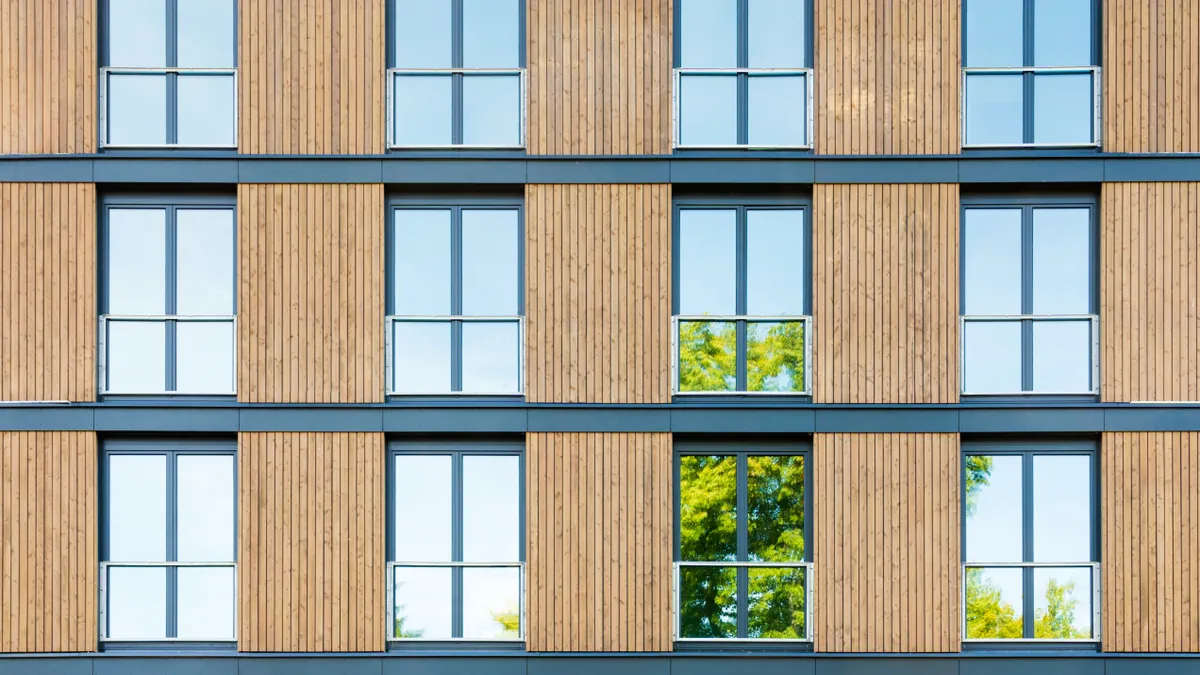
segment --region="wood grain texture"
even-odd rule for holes
[[[960,97],[961,77],[961,0],[814,0],[814,99],[815,151],[820,154],[912,154],[959,153],[961,145]]]
[[[384,198],[382,185],[243,185],[238,185],[238,361],[238,400],[250,402],[362,403],[383,401],[384,380]]]
[[[6,0],[0,3],[0,154],[92,153],[96,151],[98,66],[97,55],[97,3],[93,0]]]
[[[240,0],[238,31],[239,76],[238,93],[239,152],[255,154],[371,154],[384,152],[386,116],[385,111],[385,0]]]
[[[1193,0],[1105,0],[1103,15],[1103,89],[1104,150],[1111,152],[1200,152],[1200,5]]]
[[[93,184],[0,183],[0,374],[0,400],[55,400],[88,401],[96,399],[96,382],[96,190]]]
[[[1106,401],[1200,401],[1200,284],[1200,183],[1104,183],[1101,190],[1101,268],[1102,398]]]
[[[959,437],[955,434],[819,434],[814,435],[814,531],[816,536],[814,622],[817,652],[958,652],[961,642]]]
[[[959,400],[958,366],[959,264],[959,189],[957,185],[817,185],[814,191],[813,271],[814,323],[814,400],[819,403],[951,403]]]
[[[671,190],[669,185],[527,185],[526,190],[526,229],[527,399],[534,402],[664,403],[670,401],[671,231]]]
[[[672,447],[670,433],[535,433],[527,435],[528,647],[530,651],[666,651],[671,649],[671,627]]]
[[[383,650],[386,629],[384,435],[367,433],[243,433],[239,435],[239,588],[238,631],[240,651],[334,652]]]
[[[98,585],[97,516],[97,443],[95,434],[82,432],[0,432],[0,652],[81,652],[97,650]]]
[[[1200,652],[1200,529],[1200,432],[1168,433],[1128,432],[1102,435],[1102,590],[1103,648],[1109,652]]]
[[[671,124],[672,0],[529,0],[527,11],[528,54],[529,124],[528,150],[530,154],[577,155],[667,154],[671,152]]]

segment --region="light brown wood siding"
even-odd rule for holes
[[[527,185],[526,190],[527,400],[538,402],[659,403],[670,401],[671,231],[671,191],[669,185]]]
[[[384,435],[365,433],[242,433],[239,437],[239,649],[245,651],[336,652],[382,651],[386,632]]]
[[[1103,434],[1101,473],[1102,554],[1103,568],[1102,593],[1103,646],[1106,651],[1129,652],[1200,652],[1200,530],[1200,433],[1162,433],[1130,432]]]
[[[238,97],[239,152],[258,154],[361,154],[382,153],[385,145],[385,0],[240,0],[238,31],[239,76]]]
[[[529,101],[529,154],[573,155],[666,154],[671,152],[671,126],[672,0],[530,0],[527,9]]]
[[[956,434],[819,434],[814,434],[814,503],[815,568],[814,628],[818,652],[959,652],[961,638],[959,439]]]
[[[960,151],[961,0],[814,0],[815,51],[814,96],[814,150],[820,154],[913,154],[956,153]]]
[[[1200,293],[1200,183],[1106,183],[1102,185],[1101,266],[1102,400],[1115,402],[1200,400],[1200,309],[1196,306]]]
[[[0,652],[70,652],[95,651],[97,644],[98,589],[97,512],[97,447],[95,434],[80,432],[0,432]]]
[[[814,399],[820,403],[946,403],[958,401],[959,227],[959,194],[957,185],[817,185],[814,192],[813,264],[814,332]]]
[[[382,401],[384,384],[384,202],[382,185],[238,185],[239,256],[238,327],[238,400],[251,402],[357,403]]]
[[[1200,152],[1200,5],[1193,0],[1105,0],[1103,15],[1103,103],[1104,149],[1111,152]]]
[[[94,400],[96,392],[96,190],[93,184],[0,183],[0,374],[0,400]]]
[[[528,644],[529,651],[665,651],[671,649],[671,618],[672,450],[670,434],[634,433],[534,433],[527,436]]]
[[[97,107],[97,2],[93,0],[6,0],[0,3],[0,154],[92,153],[96,151]]]

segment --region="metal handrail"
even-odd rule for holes
[[[1083,562],[968,562],[962,563],[962,576],[961,603],[963,642],[1045,643],[1093,643],[1101,641],[1101,564],[1093,561]],[[966,573],[968,569],[986,569],[984,568],[1033,569],[1071,569],[1090,568],[1092,572],[1092,635],[1088,638],[971,638],[967,637],[967,596]]]
[[[100,76],[98,98],[100,125],[100,136],[99,143],[100,147],[137,149],[145,148],[237,149],[238,145],[238,88],[238,69],[234,67],[121,67],[107,66],[100,69]],[[141,144],[111,143],[108,139],[109,134],[108,115],[108,81],[111,74],[123,75],[166,75],[171,74],[187,76],[194,75],[207,75],[212,76],[227,75],[233,79],[232,118],[233,137],[231,144],[199,144],[165,143]]]
[[[1077,396],[1100,395],[1100,343],[1099,316],[1095,314],[1014,314],[1012,315],[959,315],[960,370],[960,394],[966,396]],[[1039,390],[1008,392],[975,392],[967,389],[967,377],[966,364],[967,346],[965,333],[966,323],[1019,323],[1028,321],[1034,323],[1061,322],[1089,322],[1090,342],[1091,389],[1084,391],[1071,391],[1059,392]]]
[[[960,90],[960,106],[962,147],[967,148],[1047,148],[1100,147],[1102,140],[1102,95],[1103,87],[1101,66],[1008,66],[986,67],[962,67],[962,80]],[[1083,143],[1044,142],[1014,143],[967,143],[967,81],[971,75],[1024,74],[1092,74],[1092,141]]]
[[[673,561],[672,582],[673,640],[679,642],[711,642],[715,641],[753,643],[810,642],[815,638],[812,627],[815,569],[814,563],[810,561],[789,561],[779,562],[757,561]],[[801,638],[730,638],[686,637],[682,636],[681,618],[681,585],[680,572],[683,567],[741,568],[780,569],[804,569],[805,598],[804,617],[805,636]]]
[[[526,147],[528,123],[528,96],[527,69],[522,67],[502,68],[389,68],[386,72],[386,127],[387,145],[389,149],[521,149]],[[394,111],[395,83],[398,77],[406,75],[519,75],[519,135],[517,144],[472,144],[462,143],[424,144],[401,144],[396,142]]]
[[[238,354],[237,323],[237,315],[137,315],[105,314],[99,316],[98,358],[97,363],[99,378],[99,394],[104,395],[157,396],[229,396],[236,395]],[[108,322],[117,323],[133,323],[137,322],[166,324],[170,322],[185,323],[228,323],[233,325],[233,334],[231,351],[232,359],[232,378],[233,388],[229,391],[210,392],[194,391],[113,391],[108,388],[107,369]]]
[[[672,355],[671,362],[671,395],[689,396],[812,396],[812,374],[813,320],[811,315],[674,315],[672,319],[671,342]],[[781,392],[733,390],[715,391],[680,391],[679,386],[679,328],[681,322],[737,322],[744,321],[748,323],[804,323],[804,346],[805,362],[803,375],[804,385],[802,390]]]
[[[524,315],[467,316],[445,315],[387,315],[385,319],[385,378],[386,396],[524,396],[525,372],[525,319]],[[404,322],[422,322],[451,324],[455,322],[474,323],[516,323],[518,327],[517,346],[518,351],[517,372],[517,391],[492,392],[460,391],[411,392],[394,389],[394,349],[393,340],[394,324]]]
[[[423,561],[388,561],[387,566],[386,600],[387,604],[387,621],[386,642],[454,642],[458,641],[481,642],[501,642],[505,643],[524,642],[526,635],[525,562],[488,562],[466,561],[437,562]],[[518,570],[518,613],[519,619],[518,634],[516,638],[441,637],[421,638],[403,638],[395,636],[395,569],[412,567],[445,568],[514,568]]]
[[[99,641],[105,642],[237,642],[238,583],[237,566],[236,561],[108,561],[99,563]],[[107,609],[108,605],[108,571],[114,568],[216,568],[233,570],[233,585],[234,591],[232,624],[233,632],[231,636],[214,637],[158,638],[139,637],[133,638],[113,638],[108,635]]]
[[[812,149],[814,136],[814,114],[813,105],[814,99],[813,68],[747,68],[678,67],[673,69],[672,110],[673,114],[672,131],[672,139],[673,147],[683,149],[795,149],[799,150]],[[802,76],[805,80],[806,96],[805,143],[797,145],[785,144],[685,144],[681,142],[682,113],[681,108],[681,81],[684,76],[702,76],[739,75],[744,74],[749,77],[758,76]]]

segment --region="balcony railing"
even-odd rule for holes
[[[99,607],[100,641],[105,642],[124,641],[147,642],[231,642],[237,640],[237,564],[233,562],[129,562],[101,562],[99,570]],[[211,602],[214,598],[227,601],[230,613],[227,619],[228,631],[213,630],[213,626],[227,620],[207,613],[203,608],[188,605],[197,597]],[[226,596],[217,595],[221,590],[211,586],[213,579],[188,579],[205,570],[229,570],[219,582],[228,584]],[[162,588],[156,588],[141,573],[155,570],[161,571]],[[161,618],[161,630],[140,630],[130,625],[140,621],[157,623]],[[203,588],[185,588],[195,581],[207,583]],[[160,610],[147,607],[146,602],[161,602]],[[124,571],[131,571],[136,575],[126,579],[119,578]],[[199,630],[194,630],[187,623],[190,619]],[[138,615],[141,609],[150,610]]]
[[[525,325],[524,316],[388,316],[385,320],[385,377],[388,396],[432,396],[455,395],[490,396],[519,396],[524,394]],[[510,354],[516,370],[508,374],[515,382],[515,388],[509,389],[494,387],[471,388],[463,385],[463,364],[468,347],[464,347],[464,326],[478,326],[487,324],[511,326],[515,333],[512,344],[503,345],[515,351]],[[407,324],[443,325],[446,329],[444,336],[439,336],[436,342],[444,346],[448,359],[450,387],[406,387],[397,368],[398,352],[404,345],[397,333],[398,327]],[[455,388],[456,380],[459,386]]]
[[[1024,396],[1033,395],[1066,396],[1093,396],[1099,394],[1100,378],[1100,356],[1099,317],[1093,314],[1062,314],[1058,315],[968,315],[960,317],[960,333],[961,394],[965,396]],[[1082,375],[1089,383],[1080,387],[1062,387],[1038,388],[1036,381],[1039,372],[1048,373],[1050,368],[1033,363],[1038,344],[1037,327],[1052,325],[1060,326],[1075,324],[1086,331],[1086,336],[1072,336],[1080,339],[1078,344],[1072,344],[1073,350],[1082,350],[1088,361]],[[977,357],[989,359],[996,355],[993,342],[1006,342],[1015,341],[1014,351],[1022,369],[1028,363],[1033,365],[1033,382],[1030,388],[984,390],[972,385],[971,362]],[[1012,326],[1011,335],[972,335],[971,327],[986,324]],[[972,349],[979,350],[983,353],[972,355]],[[1043,336],[1046,340],[1062,336]],[[1076,373],[1076,379],[1082,374]]]
[[[810,68],[711,68],[690,67],[674,69],[673,108],[673,143],[676,148],[690,149],[811,149],[813,144],[813,74]],[[710,82],[724,80],[730,84],[720,95],[731,107],[725,111],[727,115],[732,111],[732,129],[724,129],[724,135],[734,134],[734,142],[711,141],[694,137],[685,124],[690,106],[704,104],[705,98],[691,104],[684,84],[703,80]],[[760,116],[781,114],[802,120],[802,138],[783,139],[769,138],[770,132],[758,128],[771,123]],[[798,80],[800,95],[800,109],[791,109],[770,97],[790,93],[778,91],[760,92],[752,85],[773,80],[777,82],[789,79]],[[707,104],[691,113],[711,121],[716,111]]]
[[[809,396],[812,391],[812,320],[810,316],[682,315],[672,317],[672,393],[678,395]],[[780,366],[778,373],[770,374],[754,371],[754,375],[761,380],[761,388],[752,390],[747,387],[752,370],[758,367],[748,356],[751,342],[765,344],[768,339],[776,342],[770,348],[791,351],[800,350],[802,354],[799,372],[790,371],[786,366]],[[688,343],[698,340],[724,343],[721,363],[711,363]],[[723,388],[704,389],[682,380],[683,364],[690,370],[701,369],[705,378],[721,380]],[[709,335],[680,334],[695,324],[708,324]],[[788,334],[785,327],[799,325],[800,336]],[[771,326],[765,335],[757,334],[759,326]],[[771,331],[780,329],[783,334],[772,335]],[[711,334],[715,325],[718,334]],[[803,345],[794,344],[798,338]]]
[[[525,564],[521,562],[389,562],[387,568],[387,641],[394,642],[430,641],[516,642],[525,640],[526,626],[525,585]],[[512,578],[503,580],[490,579],[486,585],[492,596],[478,603],[466,599],[469,592],[465,579],[473,573],[490,571],[507,570]],[[397,588],[405,583],[399,580],[400,575],[411,570],[430,572],[444,571],[440,590],[432,583],[424,585],[415,594],[402,597]],[[427,616],[440,616],[443,621],[443,634],[429,635],[411,623],[404,629],[404,622],[423,613]],[[491,622],[496,629],[491,635],[476,633],[467,625],[480,617],[467,616],[468,610],[484,610],[489,616],[483,623]],[[518,625],[515,634],[504,635],[511,630],[497,617],[513,612]],[[409,607],[417,594],[428,594],[431,606]],[[511,584],[505,597],[505,584]]]
[[[814,588],[814,564],[806,561],[786,562],[717,561],[677,561],[673,563],[673,636],[676,641],[710,642],[714,641],[731,642],[765,642],[770,643],[811,641],[813,637],[812,625]],[[768,638],[749,636],[751,606],[757,599],[749,576],[755,572],[799,573],[803,590],[803,634],[793,638]],[[737,589],[733,606],[725,609],[734,611],[726,616],[736,627],[736,635],[732,637],[693,635],[686,635],[683,626],[684,601],[688,590],[684,588],[683,570],[721,569],[734,571],[734,582]],[[745,589],[746,596],[743,600],[741,589]]]
[[[426,69],[392,68],[387,71],[386,89],[387,99],[387,141],[389,149],[520,149],[525,147],[527,124],[527,77],[525,68],[430,68]],[[515,116],[516,136],[510,140],[504,139],[478,141],[466,137],[466,116],[468,109],[498,114],[494,107],[479,101],[467,100],[472,96],[465,83],[486,81],[497,82],[505,79],[514,79],[516,109],[508,112]],[[444,99],[439,102],[448,114],[447,118],[449,138],[444,141],[412,140],[405,137],[404,121],[397,112],[399,101],[416,94],[406,87],[406,81],[418,81],[427,83],[442,81],[445,85],[436,94]],[[428,108],[440,101],[421,101],[422,107]],[[429,95],[431,91],[420,92]]]
[[[992,563],[988,562],[963,563],[962,594],[963,642],[1024,642],[1081,643],[1096,642],[1101,639],[1101,565],[1095,562],[1055,562],[1051,563],[1021,562]],[[1020,580],[1022,607],[1012,609],[1020,611],[1023,627],[1036,621],[1036,605],[1039,599],[1030,595],[1036,592],[1035,572],[1056,570],[1086,572],[1091,587],[1085,596],[1091,602],[1088,613],[1090,628],[1087,637],[1034,637],[1006,638],[990,636],[970,637],[968,611],[970,607],[968,570],[1021,570]]]
[[[1014,66],[1010,67],[963,67],[961,102],[963,148],[1038,148],[1099,147],[1102,139],[1102,89],[1101,67],[1095,66],[1063,67],[1040,66]],[[1091,105],[1083,122],[1087,137],[1039,138],[1038,83],[1057,78],[1081,79],[1085,75],[1091,87],[1084,100],[1075,102],[1079,105]],[[1015,112],[1017,118],[1007,122],[1021,129],[1022,140],[996,140],[981,138],[975,127],[983,124],[982,113],[988,109],[986,99],[989,92],[975,89],[976,100],[972,101],[972,83],[986,83],[988,77],[998,82],[1003,78],[1011,79],[1016,96],[1004,99],[995,104],[1009,108],[1020,107]],[[1065,120],[1068,115],[1061,104],[1046,112],[1046,119]],[[1054,91],[1060,96],[1070,91],[1061,86]]]
[[[99,319],[99,387],[101,395],[130,395],[153,396],[176,395],[226,396],[236,395],[237,332],[235,316],[205,315],[101,315]],[[114,334],[114,326],[148,324],[162,327],[161,333],[153,336],[142,335],[123,339],[162,340],[164,357],[162,387],[123,387],[119,384],[121,376],[114,376],[114,366],[119,365],[111,352],[124,337]],[[228,368],[229,387],[179,387],[178,377],[181,361],[188,361],[197,372],[207,370],[210,366],[203,363],[203,356],[188,349],[187,343],[180,349],[180,325],[201,325],[228,324],[227,331],[229,362],[221,365]],[[194,338],[203,343],[214,336],[206,335]],[[120,365],[137,367],[137,362]],[[168,387],[169,382],[175,382],[175,388]]]
[[[99,86],[100,146],[111,148],[160,148],[233,149],[237,147],[238,86],[237,68],[149,67],[106,67],[101,69]],[[129,138],[125,129],[113,130],[114,119],[121,119],[128,111],[137,110],[142,114],[161,105],[163,127],[161,140],[152,142]],[[203,112],[198,104],[213,105],[212,89],[189,91],[187,85],[203,82],[210,84],[225,80],[229,83],[222,86],[222,94],[227,95],[230,104],[226,128],[211,128],[214,119]],[[136,82],[141,86],[124,93],[122,87]],[[161,86],[145,90],[145,84],[161,82]],[[188,119],[188,115],[201,112],[197,119]],[[209,125],[208,129],[198,128],[198,124]],[[146,133],[146,128],[140,128],[138,133]],[[155,95],[161,95],[159,102],[154,100]],[[126,120],[132,124],[138,120]]]

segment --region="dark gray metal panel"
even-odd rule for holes
[[[914,159],[855,159],[853,160],[823,160],[816,164],[815,182],[825,184],[930,183],[958,183],[958,161],[951,159],[922,160]]]
[[[363,658],[330,656],[330,657],[295,658],[285,657],[276,658],[272,657],[240,658],[239,675],[382,675],[382,658]]]
[[[1160,408],[1118,408],[1104,410],[1104,431],[1200,431],[1200,408],[1178,408],[1172,409]]]
[[[1054,657],[1048,658],[1013,658],[1002,656],[980,656],[982,657],[960,659],[959,675],[1105,675],[1105,660],[1099,657],[1087,658]]]
[[[816,661],[815,675],[958,675],[959,660],[955,658],[919,657],[897,655],[891,658],[884,657],[856,658],[852,657],[820,658]]]
[[[815,671],[815,660],[809,657],[790,657],[774,658],[765,656],[760,658],[752,657],[690,657],[680,658],[676,657],[671,659],[671,675],[813,675]]]
[[[93,659],[89,657],[76,657],[48,658],[44,657],[24,658],[0,658],[0,675],[92,675]]]
[[[1133,182],[1156,181],[1200,181],[1200,157],[1192,156],[1164,156],[1149,158],[1126,158],[1109,157],[1104,160],[1104,181],[1117,182],[1128,181]]]
[[[360,159],[293,159],[289,160],[243,159],[239,161],[237,182],[246,183],[383,183],[381,160],[377,159],[362,158]]]
[[[110,657],[102,656],[94,659],[93,675],[238,675],[239,663],[237,658],[195,658],[166,656],[162,657]]]
[[[5,160],[0,157],[0,182],[93,182],[93,161],[89,158],[40,159],[32,160]]]
[[[710,184],[714,183],[731,184],[757,183],[780,184],[810,184],[814,182],[815,173],[813,160],[727,160],[672,159],[670,165],[670,182],[678,184]]]
[[[383,410],[383,428],[384,432],[413,433],[446,432],[457,433],[524,433],[527,428],[527,410],[523,408],[486,408],[466,409],[444,408],[393,408]]]
[[[377,408],[359,409],[348,409],[340,407],[328,408],[244,408],[240,410],[239,431],[271,432],[284,431],[309,432],[381,432],[383,428],[383,411]]]
[[[522,185],[527,182],[527,160],[420,160],[397,158],[389,158],[382,161],[382,182],[389,184],[510,184]]]
[[[66,407],[26,408],[22,406],[0,407],[0,431],[91,431],[94,427],[93,409]]]
[[[526,181],[531,184],[543,183],[600,184],[640,184],[669,183],[671,175],[669,160],[665,158],[656,160],[619,160],[585,159],[574,161],[534,161],[528,163]]]
[[[959,429],[961,433],[1032,433],[1055,432],[1078,433],[1098,433],[1104,430],[1104,410],[1100,409],[1028,408],[1010,408],[973,410],[968,407],[960,411]]]
[[[671,432],[671,410],[665,409],[638,410],[634,409],[547,409],[531,408],[528,412],[528,432]]]
[[[1104,161],[1098,158],[1020,159],[973,159],[965,158],[959,161],[958,182],[965,183],[1061,183],[1102,182],[1105,176]]]
[[[182,432],[236,433],[239,427],[238,410],[233,408],[143,408],[139,407],[121,408],[95,407],[94,411],[95,417],[94,428],[98,431],[147,431]]]
[[[812,433],[815,429],[814,411],[810,409],[801,410],[787,409],[771,410],[755,409],[749,410],[697,408],[671,411],[671,431],[678,433]]]
[[[200,159],[123,159],[109,158],[95,160],[93,174],[96,183],[138,183],[205,184],[220,183],[233,184],[238,182],[239,171],[237,159],[204,160]]]
[[[1190,654],[1181,658],[1127,657],[1123,658],[1110,656],[1107,660],[1105,675],[1200,675],[1200,655]]]
[[[527,675],[671,675],[670,658],[638,657],[573,657],[565,656],[549,658],[528,658],[527,663]]]
[[[959,431],[959,414],[958,410],[886,409],[845,409],[839,410],[817,409],[815,413],[815,432],[931,432],[955,433]]]
[[[439,657],[389,657],[382,661],[382,675],[526,675],[526,659],[522,657],[481,657],[477,658]]]

